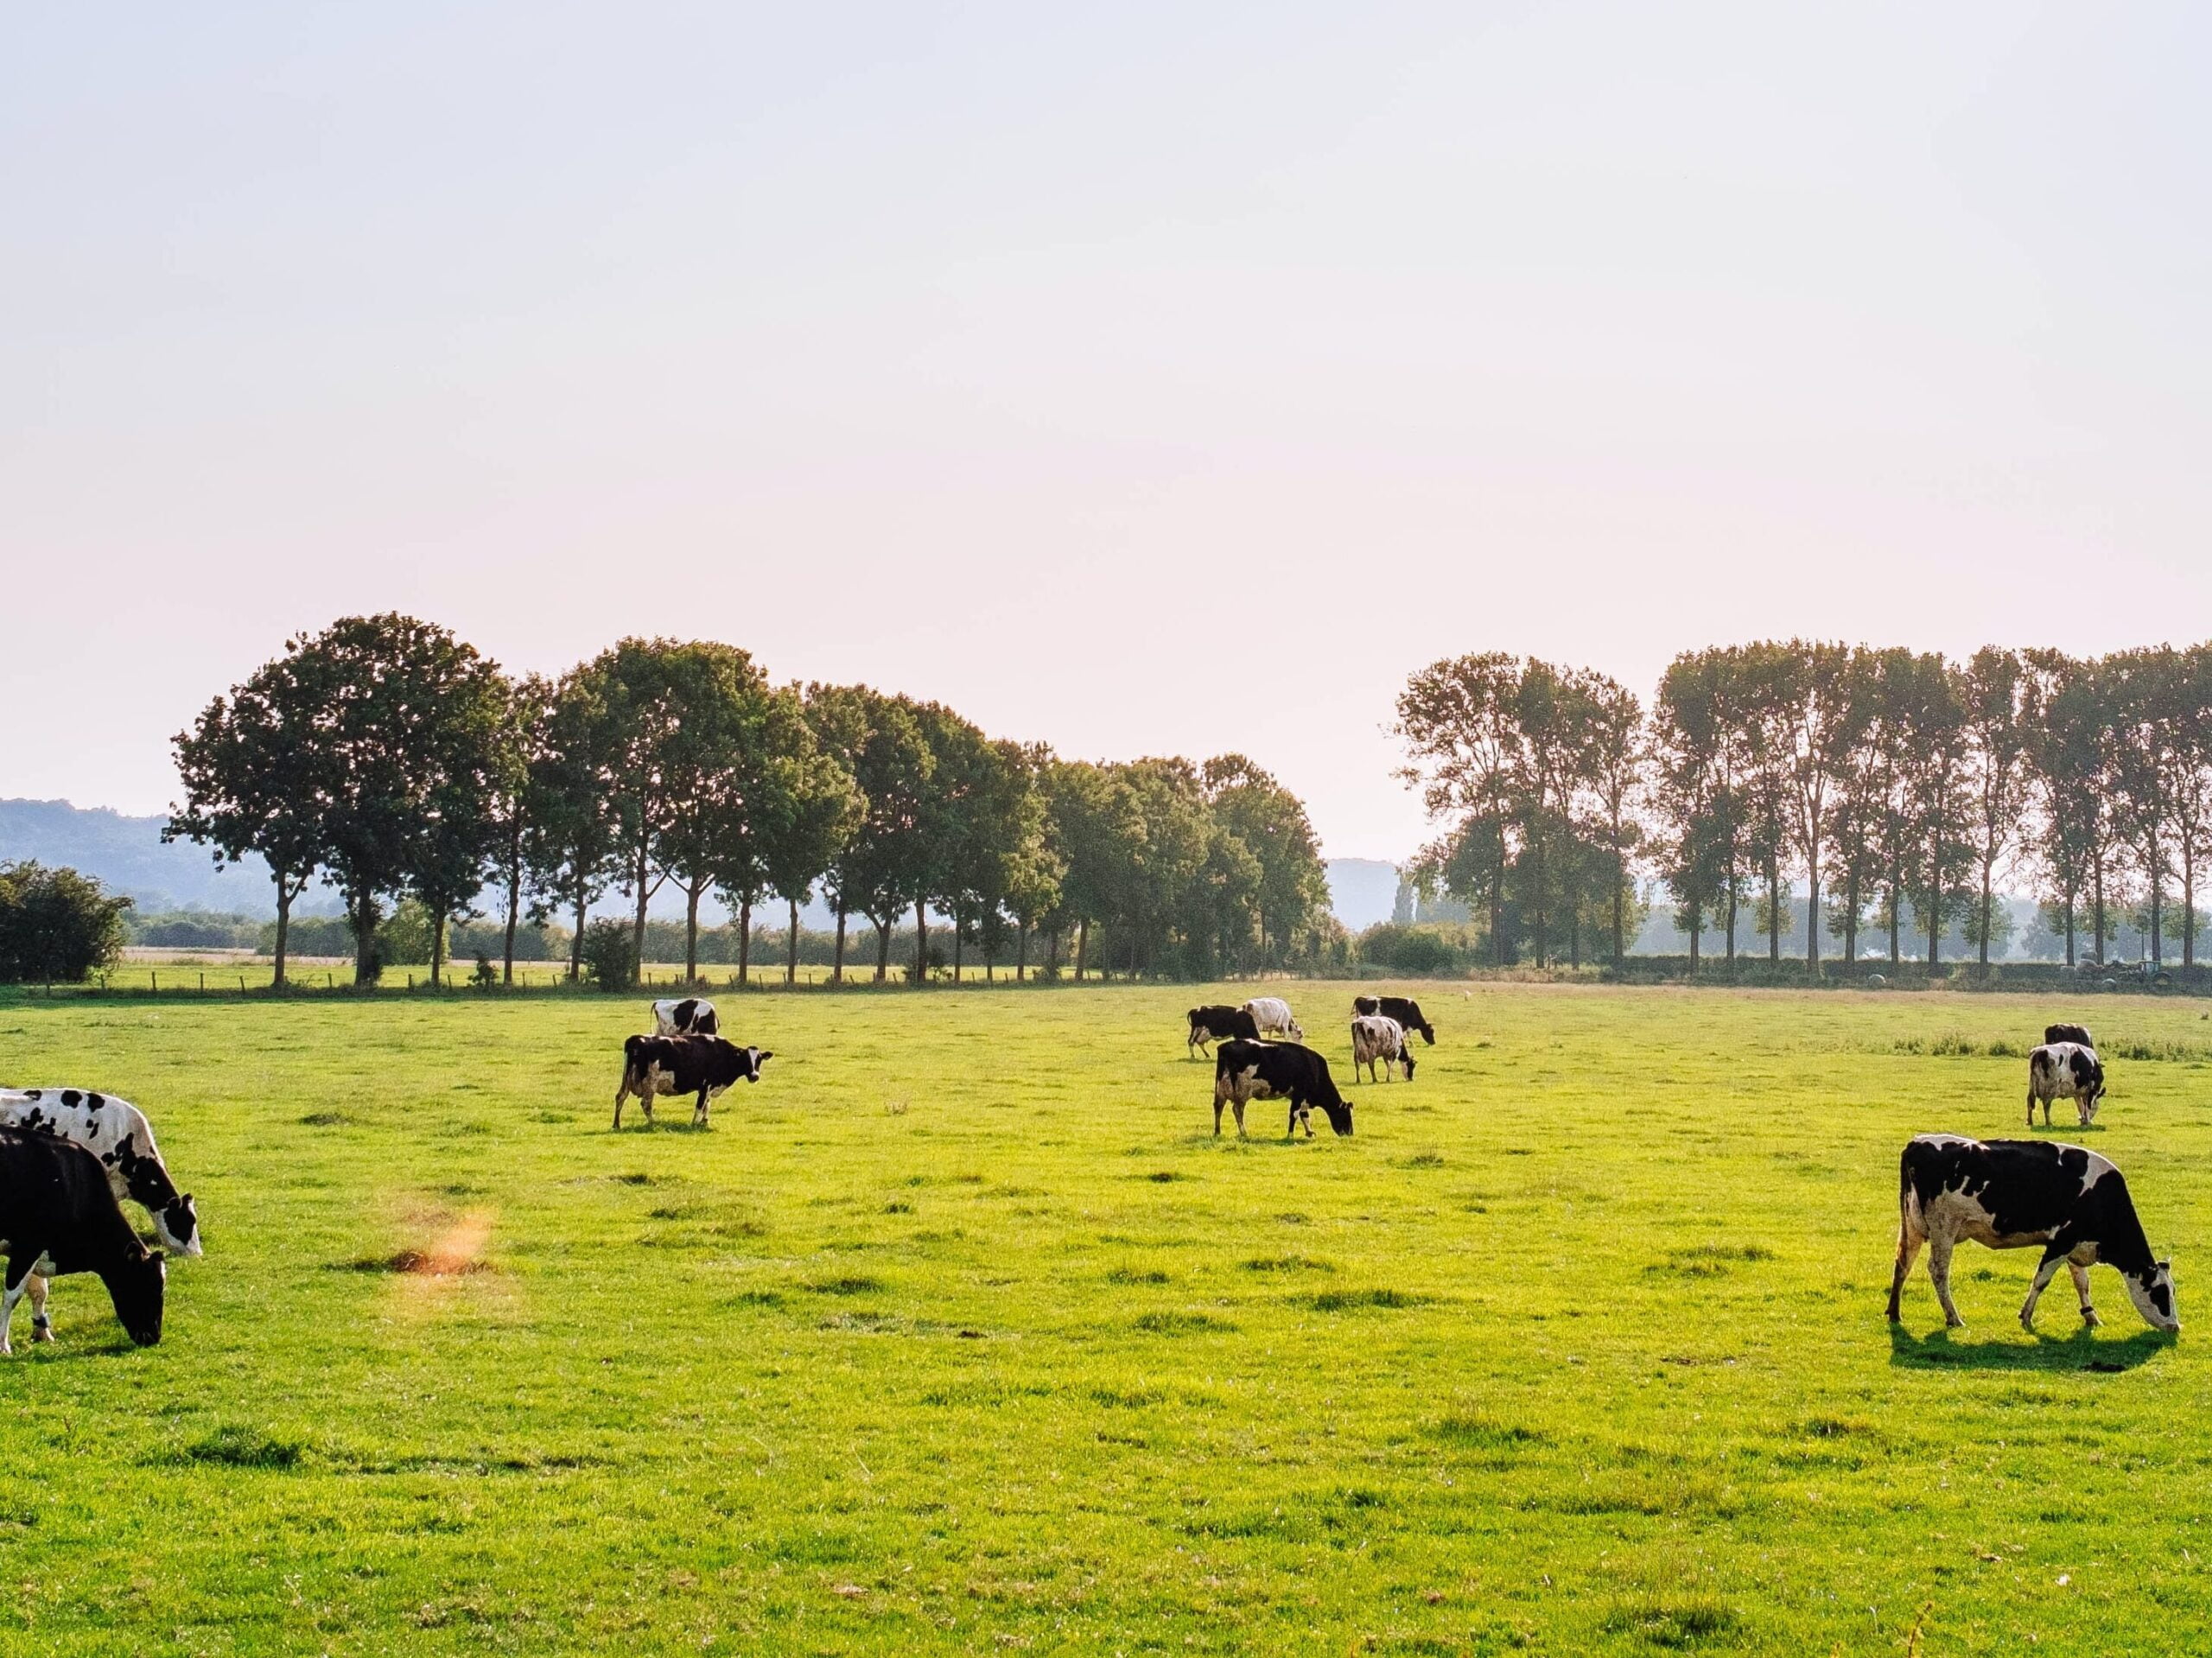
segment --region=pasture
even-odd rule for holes
[[[2212,1294],[2212,1025],[2191,1002],[1480,986],[1419,988],[1440,1033],[1414,1083],[1353,1087],[1357,1136],[1284,1142],[1279,1106],[1255,1104],[1249,1141],[1211,1136],[1211,1067],[1185,1060],[1182,1010],[1240,989],[1131,988],[723,997],[725,1033],[778,1056],[692,1133],[686,1102],[663,1102],[659,1128],[607,1132],[621,1036],[641,1026],[644,999],[0,1002],[0,1081],[97,1084],[145,1106],[207,1226],[207,1258],[174,1265],[163,1344],[129,1349],[94,1279],[55,1283],[58,1345],[0,1361],[0,1650],[41,1654],[1065,1651],[2142,1653],[2188,1650],[2212,1616],[2207,1408]],[[1962,1249],[1955,1281],[1969,1329],[1946,1336],[1923,1269],[1896,1337],[1882,1317],[1896,1234],[1896,1158],[1916,1130],[2021,1134],[2025,1049],[2061,1015],[2096,1026],[2113,1082],[2089,1143],[2126,1171],[2154,1246],[2175,1248],[2183,1334],[2147,1332],[2108,1268],[2094,1275],[2104,1330],[2082,1333],[2062,1280],[2031,1338],[2014,1321],[2035,1255]],[[1351,986],[1293,984],[1286,991],[1343,1083]]]

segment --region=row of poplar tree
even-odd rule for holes
[[[511,677],[446,628],[392,613],[341,619],[286,648],[175,740],[184,796],[166,833],[209,844],[219,860],[262,857],[276,887],[276,981],[283,983],[292,905],[318,876],[342,894],[364,982],[378,976],[377,929],[390,903],[411,897],[433,920],[432,981],[442,969],[448,921],[474,914],[488,893],[504,912],[508,981],[521,920],[572,917],[570,975],[580,972],[591,906],[612,889],[631,901],[629,963],[643,956],[648,904],[665,884],[685,899],[686,976],[696,977],[701,899],[715,893],[738,917],[741,976],[747,975],[754,908],[779,899],[790,910],[788,978],[796,975],[799,905],[818,890],[836,912],[836,979],[843,981],[848,918],[865,918],[876,931],[874,978],[886,977],[893,924],[912,916],[918,982],[931,962],[929,914],[948,920],[955,974],[966,947],[1026,975],[1034,937],[1056,972],[1064,937],[1073,936],[1073,966],[1195,976],[1281,964],[1326,928],[1327,882],[1301,802],[1242,756],[1103,764],[1064,761],[1043,746],[994,740],[949,708],[854,685],[777,685],[743,650],[716,643],[626,639],[557,679]]]
[[[1639,866],[1662,878],[1696,962],[1702,934],[1719,932],[1732,961],[1742,911],[1751,909],[1778,962],[1787,900],[1796,881],[1846,959],[1859,959],[1861,932],[1885,933],[1892,962],[1916,931],[1932,966],[1954,922],[1987,965],[2001,879],[2033,881],[2074,965],[2081,932],[2101,962],[2119,904],[2144,910],[2153,961],[2178,931],[2183,965],[2194,966],[2197,878],[2212,845],[2212,646],[2139,648],[2088,660],[2053,650],[1980,649],[1962,664],[1936,653],[1792,640],[1685,652],[1668,667],[1650,706],[1605,675],[1494,652],[1438,662],[1414,676],[1398,701],[1396,731],[1408,751],[1405,773],[1448,831],[1416,861],[1415,878],[1484,913],[1494,959],[1580,957],[1584,931],[1610,924],[1612,956],[1621,956]],[[1818,969],[1822,924],[1806,935],[1808,966]]]

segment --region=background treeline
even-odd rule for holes
[[[1997,885],[2001,876],[2031,881],[2069,964],[2102,960],[2122,918],[2139,926],[2151,960],[2195,964],[2197,877],[2212,840],[2212,646],[2145,648],[2086,660],[2054,651],[1984,648],[1961,664],[1933,653],[1792,640],[1687,652],[1669,664],[1649,708],[1605,675],[1493,652],[1441,661],[1414,675],[1399,700],[1396,731],[1408,746],[1407,777],[1448,829],[1409,871],[1419,886],[1465,900],[1471,918],[1449,951],[1502,964],[1620,958],[1637,924],[1636,870],[1659,876],[1696,967],[1701,950],[1726,956],[1762,937],[1769,961],[1779,962],[1795,899],[1823,924],[1800,930],[1808,967],[1818,970],[1824,936],[1842,956],[1942,961],[1946,934],[1964,939],[1985,968],[2010,927]]]
[[[130,899],[106,893],[99,883],[70,868],[53,868],[28,861],[0,863],[0,983],[75,982],[114,960],[124,942]]]
[[[709,893],[732,910],[739,975],[750,973],[754,911],[780,902],[787,977],[808,949],[798,908],[818,890],[836,915],[829,963],[843,978],[856,922],[873,930],[871,977],[888,977],[894,943],[905,943],[911,977],[967,963],[1198,977],[1306,964],[1342,946],[1311,825],[1299,800],[1242,756],[1101,764],[1063,760],[1042,746],[995,740],[948,708],[852,685],[774,685],[746,651],[721,644],[626,639],[557,679],[511,677],[447,630],[403,615],[346,618],[285,651],[209,708],[175,744],[185,796],[165,834],[207,843],[220,861],[259,854],[276,884],[275,981],[296,945],[292,903],[318,874],[341,894],[358,982],[424,945],[435,982],[456,945],[480,947],[483,931],[455,937],[488,889],[503,978],[526,951],[565,943],[570,974],[621,987],[659,952],[646,905],[667,884],[685,899],[681,959],[690,975],[720,953],[697,915]],[[627,922],[590,919],[592,905],[611,890],[629,902]]]

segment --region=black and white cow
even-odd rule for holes
[[[0,1128],[0,1253],[5,1254],[4,1293],[0,1295],[0,1356],[13,1353],[9,1333],[15,1309],[33,1274],[55,1276],[92,1271],[107,1287],[117,1316],[131,1339],[141,1346],[155,1344],[162,1335],[167,1269],[161,1251],[147,1251],[125,1218],[99,1161],[92,1153],[67,1140],[42,1134]]]
[[[1252,1017],[1260,1033],[1263,1035],[1286,1035],[1296,1040],[1302,1040],[1305,1033],[1295,1020],[1288,1003],[1281,998],[1261,997],[1249,1000],[1242,1005],[1242,1010]]]
[[[2102,1262],[2119,1270],[2135,1309],[2153,1328],[2179,1331],[2170,1261],[2154,1259],[2122,1175],[2108,1159],[2083,1147],[2052,1141],[2003,1140],[1982,1142],[1949,1134],[1916,1136],[1904,1150],[1900,1172],[1900,1236],[1887,1316],[1899,1323],[1901,1290],[1923,1242],[1929,1246],[1929,1275],[1949,1327],[1964,1325],[1950,1294],[1949,1271],[1954,1247],[1962,1238],[1998,1248],[2043,1246],[2044,1253],[2018,1318],[2031,1330],[2037,1300],[2062,1263],[2069,1268],[2086,1324],[2099,1323],[2091,1304],[2088,1267]]]
[[[1254,1099],[1285,1099],[1288,1106],[1287,1136],[1302,1125],[1311,1139],[1310,1109],[1319,1105],[1337,1135],[1352,1134],[1352,1107],[1341,1096],[1322,1055],[1299,1044],[1234,1039],[1224,1041],[1217,1051],[1213,1126],[1219,1135],[1223,1107],[1232,1106],[1240,1137],[1245,1134],[1245,1104]]]
[[[2047,1026],[2043,1040],[2046,1045],[2070,1042],[2089,1049],[2094,1049],[2094,1041],[2087,1027],[2080,1025],[2062,1023]]]
[[[100,1160],[118,1201],[135,1201],[147,1210],[160,1242],[181,1256],[198,1257],[204,1252],[192,1195],[179,1192],[156,1147],[149,1121],[134,1105],[114,1096],[67,1087],[26,1089],[0,1089],[0,1126],[56,1136],[84,1147]],[[34,1341],[51,1341],[48,1283],[44,1274],[34,1274],[28,1283]]]
[[[1376,1080],[1376,1069],[1378,1060],[1383,1068],[1382,1080],[1390,1080],[1395,1066],[1402,1065],[1407,1081],[1414,1079],[1414,1062],[1404,1028],[1396,1020],[1378,1014],[1365,1014],[1353,1018],[1351,1026],[1354,1081],[1357,1081],[1361,1064],[1366,1064],[1370,1083]]]
[[[1435,1039],[1433,1027],[1422,1013],[1418,1003],[1414,999],[1395,996],[1357,996],[1354,1001],[1354,1013],[1362,1016],[1380,1015],[1395,1020],[1407,1031],[1420,1032],[1426,1045],[1433,1045]]]
[[[704,999],[689,998],[678,1000],[657,1000],[651,1004],[656,1035],[664,1037],[677,1035],[714,1035],[719,1032],[718,1015],[712,1001]]]
[[[613,1128],[619,1130],[625,1101],[633,1093],[641,1099],[648,1124],[653,1121],[653,1099],[658,1096],[696,1095],[694,1127],[708,1123],[709,1102],[741,1080],[757,1083],[762,1065],[773,1056],[771,1051],[752,1047],[740,1048],[718,1036],[632,1036],[625,1042],[625,1070],[614,1103]]]
[[[1194,1048],[1200,1055],[1211,1057],[1206,1045],[1212,1040],[1241,1038],[1255,1040],[1259,1034],[1256,1022],[1246,1009],[1224,1005],[1206,1005],[1189,1010],[1189,1032],[1186,1041],[1186,1053]]]
[[[2092,1123],[2106,1087],[2102,1064],[2093,1049],[2068,1040],[2037,1046],[2030,1054],[2026,1121],[2032,1127],[2037,1103],[2043,1104],[2045,1127],[2050,1126],[2051,1102],[2061,1097],[2072,1099],[2076,1107],[2080,1127]]]

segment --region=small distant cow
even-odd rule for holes
[[[1288,1002],[1279,998],[1262,997],[1249,1000],[1241,1006],[1253,1019],[1261,1035],[1287,1035],[1294,1039],[1302,1041],[1305,1034],[1294,1020]]]
[[[1297,1044],[1233,1039],[1223,1042],[1216,1052],[1217,1072],[1214,1099],[1214,1133],[1220,1134],[1223,1107],[1232,1106],[1239,1135],[1245,1134],[1245,1104],[1254,1099],[1285,1099],[1288,1103],[1287,1136],[1302,1125],[1311,1139],[1310,1109],[1319,1104],[1338,1136],[1353,1134],[1352,1109],[1338,1090],[1323,1055]]]
[[[1393,996],[1360,996],[1354,999],[1354,1013],[1358,1015],[1380,1015],[1395,1020],[1407,1031],[1420,1032],[1426,1045],[1433,1045],[1435,1039],[1433,1028],[1422,1013],[1418,1003],[1410,998]]]
[[[718,1036],[685,1036],[666,1037],[632,1035],[625,1043],[625,1070],[614,1103],[613,1128],[619,1131],[625,1101],[633,1093],[640,1098],[649,1126],[653,1121],[653,1101],[657,1096],[696,1096],[694,1127],[708,1124],[709,1102],[740,1080],[757,1083],[764,1064],[774,1056],[771,1051],[751,1047],[740,1048]]]
[[[2045,1045],[2069,1042],[2094,1050],[2095,1045],[2089,1031],[2085,1026],[2075,1024],[2053,1024],[2046,1026],[2044,1039]]]
[[[1902,1153],[1900,1172],[1900,1236],[1887,1313],[1891,1323],[1900,1322],[1901,1290],[1923,1242],[1929,1247],[1929,1274],[1949,1328],[1963,1327],[1948,1286],[1951,1259],[1957,1241],[1968,1239],[1998,1249],[2043,1244],[2044,1252],[2018,1318],[2031,1331],[2038,1298],[2063,1263],[2070,1270],[2085,1324],[2100,1323],[2091,1304],[2088,1267],[2102,1262],[2119,1270],[2134,1307],[2147,1323],[2164,1331],[2179,1331],[2170,1261],[2154,1259],[2122,1175],[2109,1160],[2082,1147],[2053,1141],[1998,1140],[1984,1143],[1949,1134],[1916,1136]]]
[[[1257,1039],[1259,1032],[1255,1020],[1246,1009],[1224,1005],[1206,1005],[1189,1010],[1189,1032],[1186,1043],[1186,1053],[1194,1048],[1199,1054],[1211,1058],[1207,1045],[1211,1041],[1234,1038]]]
[[[167,1274],[162,1254],[144,1248],[118,1204],[100,1160],[79,1145],[43,1134],[0,1128],[0,1253],[5,1254],[4,1294],[0,1294],[0,1355],[12,1354],[10,1330],[14,1312],[34,1274],[48,1277],[92,1271],[103,1280],[119,1321],[134,1343],[149,1346],[160,1341]]]
[[[148,1210],[161,1243],[181,1256],[197,1257],[204,1253],[192,1195],[180,1193],[162,1159],[146,1116],[130,1103],[115,1096],[82,1089],[0,1089],[0,1126],[51,1135],[80,1145],[99,1159],[118,1201],[136,1201]],[[48,1308],[48,1286],[45,1275],[35,1274],[28,1281],[34,1342],[53,1340]]]
[[[1405,1029],[1396,1020],[1378,1014],[1356,1016],[1351,1026],[1354,1081],[1357,1081],[1361,1064],[1366,1065],[1370,1082],[1376,1081],[1376,1068],[1378,1060],[1382,1065],[1382,1076],[1379,1080],[1391,1080],[1395,1067],[1402,1065],[1407,1081],[1412,1081],[1415,1067]]]
[[[2027,1123],[2033,1126],[2037,1104],[2043,1105],[2044,1126],[2050,1127],[2051,1104],[2056,1098],[2070,1098],[2076,1107],[2080,1127],[2091,1124],[2106,1087],[2102,1064],[2093,1049],[2071,1041],[2062,1041],[2035,1047],[2029,1055],[2029,1080],[2027,1092]]]
[[[651,1003],[655,1034],[663,1037],[679,1035],[714,1035],[719,1032],[718,1017],[714,1004],[706,999],[689,998],[678,1000],[659,1000]]]

